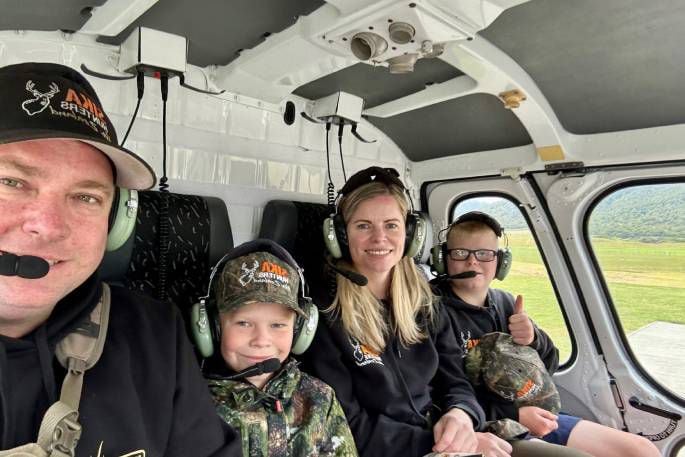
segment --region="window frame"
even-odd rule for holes
[[[685,406],[685,394],[681,396],[667,388],[659,381],[640,363],[631,346],[622,323],[600,263],[592,247],[591,236],[589,232],[590,219],[593,212],[604,199],[613,194],[624,189],[645,185],[668,184],[685,184],[685,178],[667,177],[669,178],[640,178],[623,181],[608,187],[594,197],[585,210],[582,219],[582,226],[583,242],[596,274],[607,308],[610,313],[623,349],[632,362],[634,368],[659,392],[680,406]]]

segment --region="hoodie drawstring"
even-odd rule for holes
[[[34,334],[34,338],[37,348],[43,381],[43,384],[48,397],[48,404],[54,404],[57,400],[56,384],[54,378],[55,376],[52,361],[53,357],[48,344],[46,325],[41,325]]]

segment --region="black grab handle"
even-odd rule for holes
[[[642,403],[637,397],[633,396],[629,400],[630,405],[637,409],[666,418],[676,421],[683,419],[681,415],[674,412],[669,411],[653,406]]]

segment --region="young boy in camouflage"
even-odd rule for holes
[[[549,374],[553,374],[558,366],[558,351],[547,334],[536,326],[524,311],[523,298],[519,296],[515,298],[507,292],[489,287],[495,277],[502,278],[501,270],[505,252],[498,247],[498,239],[503,236],[503,229],[496,220],[484,213],[472,212],[461,216],[451,224],[447,231],[446,243],[442,246],[444,269],[448,275],[465,275],[445,281],[438,281],[438,288],[458,340],[467,350],[479,345],[484,335],[493,332],[502,332],[510,334],[514,344],[528,346],[537,351]],[[532,435],[554,445],[567,446],[553,451],[548,455],[559,456],[564,449],[576,452],[582,452],[598,457],[656,457],[660,455],[658,449],[645,438],[624,432],[573,416],[554,413],[545,408],[505,399],[481,385],[475,387],[477,397],[486,414],[488,420],[512,419],[524,425]],[[540,452],[530,450],[527,455],[546,455],[547,451],[541,448]],[[496,451],[488,454],[493,456],[506,455]]]
[[[280,456],[356,456],[357,452],[347,421],[332,389],[325,383],[299,370],[296,361],[290,358],[290,351],[302,322],[308,317],[302,307],[299,268],[283,248],[264,239],[238,247],[244,252],[254,246],[255,250],[226,261],[221,272],[215,289],[221,340],[221,353],[229,374],[238,372],[269,359],[276,358],[282,363],[281,368],[274,372],[260,374],[242,379],[212,379],[209,384],[219,415],[231,425],[240,430],[243,446],[243,455],[253,457]]]

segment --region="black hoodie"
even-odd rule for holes
[[[429,453],[434,443],[433,433],[427,415],[431,416],[430,422],[435,423],[446,410],[452,407],[463,409],[472,417],[475,427],[480,427],[484,415],[462,370],[460,351],[446,316],[439,308],[436,322],[431,328],[430,337],[419,343],[404,348],[395,337],[390,339],[383,354],[375,354],[348,336],[341,327],[341,320],[326,314],[322,316],[312,346],[303,356],[303,369],[332,386],[344,410],[361,457],[397,455],[413,457]],[[330,299],[329,294],[323,293],[317,304]]]
[[[481,307],[472,305],[465,302],[454,293],[448,281],[436,283],[434,289],[441,297],[443,305],[446,309],[458,342],[462,348],[462,354],[475,345],[482,335],[493,332],[503,332],[508,333],[508,319],[513,314],[515,298],[510,293],[496,289],[489,289],[485,306]],[[512,402],[505,400],[481,386],[477,386],[475,390],[479,402],[485,411],[487,420],[496,420],[504,418],[518,419],[518,410]],[[554,373],[558,367],[558,351],[549,337],[546,333],[534,325],[535,337],[530,346],[537,351],[550,374]]]
[[[113,287],[109,326],[103,353],[97,364],[85,373],[79,416],[83,431],[76,450],[76,457],[116,457],[124,455],[171,456],[218,456],[241,455],[233,430],[226,429],[216,414],[184,330],[183,322],[175,308],[119,287]],[[101,295],[102,286],[96,274],[58,303],[47,321],[32,332],[19,339],[0,336],[0,446],[4,450],[36,440],[42,418],[47,408],[58,399],[65,372],[54,356],[56,344],[77,325],[88,317]]]

